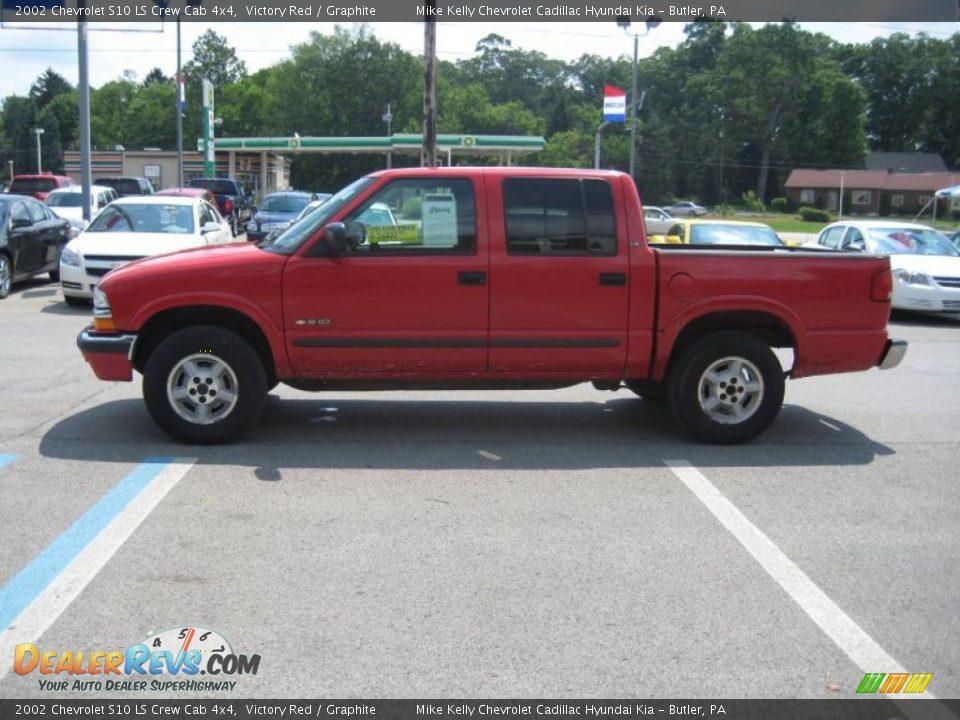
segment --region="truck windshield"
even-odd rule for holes
[[[374,177],[367,176],[359,179],[341,190],[321,205],[314,211],[291,225],[276,238],[273,243],[263,249],[285,255],[291,255],[309,238],[313,235],[315,231],[323,226],[354,198],[356,194],[374,182]]]

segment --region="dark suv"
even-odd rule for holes
[[[149,179],[142,177],[124,176],[122,177],[111,177],[97,178],[94,182],[98,185],[104,185],[113,188],[120,197],[148,195],[152,195],[155,191]]]

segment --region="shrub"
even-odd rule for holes
[[[758,213],[765,213],[766,211],[762,200],[758,198],[756,194],[752,189],[743,193],[741,197],[744,205],[747,210]]]
[[[786,197],[778,197],[771,200],[771,208],[775,211],[779,213],[786,213],[788,206],[788,201]]]
[[[827,211],[807,206],[799,208],[798,212],[801,219],[805,221],[816,222],[822,222],[826,223],[831,221],[831,216]]]

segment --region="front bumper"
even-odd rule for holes
[[[891,302],[893,309],[933,312],[960,312],[960,289],[950,286],[936,285],[932,286],[907,284],[895,279]]]
[[[908,344],[906,340],[890,340],[888,339],[877,365],[881,370],[891,369],[899,365],[906,353]]]
[[[103,380],[128,382],[132,380],[132,354],[137,335],[130,334],[100,333],[89,327],[78,335],[77,344],[85,360],[91,365],[97,378]]]
[[[101,278],[87,274],[83,267],[72,266],[61,263],[59,266],[61,287],[65,295],[86,299],[92,299],[93,294],[93,290],[98,284]]]

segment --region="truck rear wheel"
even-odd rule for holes
[[[753,439],[769,427],[779,412],[784,396],[784,374],[778,359],[767,345],[752,335],[737,330],[712,333],[696,341],[684,351],[670,375],[668,396],[673,414],[678,422],[700,439],[717,444],[737,444]]]
[[[235,439],[259,418],[266,400],[267,382],[263,364],[255,351],[245,339],[231,331],[211,326],[197,326],[175,332],[162,341],[152,353],[144,369],[143,392],[148,410],[156,423],[168,434],[179,441],[192,444],[216,444]]]

